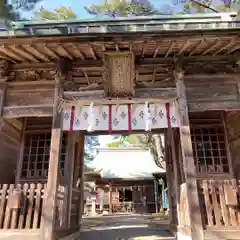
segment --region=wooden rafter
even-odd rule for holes
[[[146,42],[143,42],[142,45],[141,57],[144,57],[145,56],[146,48]]]
[[[197,43],[189,54],[189,56],[191,56],[195,54],[195,53],[201,46],[205,41],[205,39],[203,39],[199,42],[197,42]]]
[[[24,62],[28,61],[34,63],[45,61],[46,62],[54,60],[58,60],[63,56],[73,61],[80,59],[85,60],[86,58],[84,54],[89,52],[94,60],[98,60],[97,55],[102,56],[102,53],[106,51],[106,47],[104,46],[110,45],[115,48],[110,51],[119,51],[121,46],[128,46],[129,50],[133,52],[137,58],[142,57],[143,58],[152,54],[153,58],[172,56],[176,54],[187,56],[194,56],[198,53],[204,55],[217,55],[223,51],[229,54],[240,48],[238,35],[237,37],[219,38],[220,39],[212,38],[207,38],[199,37],[198,39],[190,38],[184,41],[181,39],[172,38],[172,40],[164,41],[158,39],[152,40],[131,40],[127,41],[115,40],[103,42],[99,42],[95,41],[90,43],[82,42],[84,43],[67,41],[63,43],[60,42],[56,44],[40,43],[39,42],[35,44],[32,43],[20,45],[11,45],[9,44],[0,46],[0,52],[5,54],[1,57],[7,60],[11,59],[14,62]],[[194,43],[195,47],[188,47]],[[96,45],[96,51],[92,48]],[[85,49],[84,53],[80,49]],[[225,44],[228,40],[229,44]],[[151,48],[155,45],[155,49]],[[209,44],[204,44],[209,41]],[[30,48],[26,47],[30,45]],[[55,49],[57,45],[57,49]]]
[[[64,46],[60,45],[57,46],[64,54],[65,55],[71,60],[73,60],[73,58],[71,54],[70,54],[68,50],[66,50],[66,48]]]
[[[0,48],[0,59],[5,60],[6,60],[13,63],[17,63],[17,61],[3,53],[3,51],[2,53]]]
[[[36,58],[25,49],[24,50],[21,46],[17,45],[9,45],[9,48],[16,53],[24,58],[34,62],[38,62],[40,61]]]
[[[89,50],[94,60],[98,59],[97,58],[93,48],[91,44],[88,44]]]
[[[219,49],[213,53],[213,55],[217,55],[218,54],[224,50],[228,49],[234,45],[235,45],[236,41],[236,38],[234,38],[230,40],[228,44],[223,46]]]
[[[21,57],[16,53],[12,51],[12,50],[5,46],[1,46],[3,47],[0,47],[0,52],[7,56],[10,56],[10,61],[14,61],[16,59],[18,61],[25,61],[23,60],[27,61],[25,59]]]
[[[154,52],[153,57],[153,58],[157,58],[155,57],[157,56],[159,51],[161,47],[161,43],[159,42],[158,41],[157,46]]]
[[[79,48],[74,44],[71,44],[71,47],[74,48],[74,49],[77,53],[81,59],[81,60],[85,60],[85,58],[83,54]]]
[[[221,45],[221,41],[219,41],[218,39],[214,41],[215,42],[211,44],[202,54],[203,55],[205,55],[210,52],[214,49],[220,45]]]
[[[185,42],[183,43],[181,48],[179,50],[178,54],[181,55],[189,45],[189,40],[185,40],[187,41],[183,41]]]
[[[51,56],[52,59],[56,59],[59,60],[60,58],[54,51],[45,44],[42,46],[45,51],[46,51],[49,56]]]
[[[166,53],[165,52],[165,57],[169,57],[168,56],[172,50],[175,44],[175,43],[173,40],[170,44],[170,45]]]
[[[38,50],[38,49],[31,45],[25,45],[24,48],[27,49],[33,54],[37,57],[42,59],[43,61],[47,61],[47,62],[51,60],[45,55]]]
[[[227,54],[230,54],[236,50],[240,49],[240,46],[234,46],[230,48],[227,52]]]

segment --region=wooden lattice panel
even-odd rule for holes
[[[105,89],[105,93],[107,97],[130,97],[134,96],[135,90],[134,92],[135,82],[135,68],[134,57],[133,53],[129,52],[115,52],[111,53],[105,53],[103,58],[104,64],[104,69],[103,78]]]
[[[193,147],[194,156],[197,167],[198,172],[203,173],[209,172],[210,173],[229,173],[229,163],[226,148],[224,130],[222,126],[217,126],[215,127],[196,127],[192,128],[191,135]]]
[[[25,137],[25,143],[23,161],[21,173],[21,178],[25,180],[37,179],[38,178],[43,178],[43,179],[47,177],[49,164],[50,149],[51,139],[51,132],[46,132],[48,133],[28,134]],[[62,140],[62,149],[60,157],[61,157],[60,164],[60,168],[61,174],[63,177],[64,173],[64,166],[66,151],[66,136],[64,133]]]

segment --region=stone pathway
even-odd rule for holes
[[[154,218],[148,216],[150,215],[114,215],[110,216],[92,217],[87,217],[83,219],[83,225],[80,238],[82,240],[96,240],[100,239],[105,240],[175,240],[175,239],[168,230],[169,226],[166,221],[160,220],[154,221]]]

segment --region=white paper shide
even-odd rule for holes
[[[79,105],[75,105],[75,109],[73,114],[71,106],[66,107],[68,108],[63,108],[62,112],[63,126],[63,130],[67,131],[71,129],[74,131],[79,130],[85,130],[90,132],[95,131],[109,131],[110,128],[112,132],[113,131],[117,131],[140,130],[149,131],[153,129],[167,128],[169,125],[174,128],[179,126],[179,115],[176,110],[175,104],[171,103],[169,108],[167,108],[165,103],[147,103],[131,104],[129,109],[129,104],[117,105],[96,105],[92,102],[87,106],[81,106],[81,102]],[[169,112],[167,115],[167,110]]]

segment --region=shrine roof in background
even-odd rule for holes
[[[100,148],[99,153],[96,157],[91,163],[91,167],[98,169],[102,169],[101,175],[103,179],[153,179],[153,173],[164,173],[165,171],[164,169],[160,168],[156,165],[153,157],[149,149],[129,148],[119,148],[115,149],[107,148]]]

